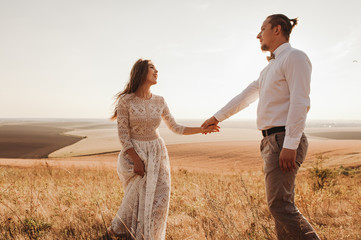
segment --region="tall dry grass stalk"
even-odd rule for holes
[[[32,168],[22,168],[0,167],[0,239],[108,239],[106,231],[120,204],[123,196],[122,188],[115,171],[102,169],[96,170],[79,170],[54,169],[47,166],[41,166]],[[263,176],[262,171],[237,173],[230,175],[191,173],[186,170],[182,170],[172,173],[172,188],[171,203],[167,229],[167,239],[218,239],[222,240],[233,239],[275,239],[274,226],[271,216],[266,206]],[[361,239],[361,231],[359,225],[361,221],[361,201],[360,197],[361,187],[361,175],[359,169],[339,168],[335,177],[334,184],[325,186],[321,191],[313,188],[315,178],[311,171],[302,171],[297,178],[296,201],[300,210],[308,219],[323,239]]]

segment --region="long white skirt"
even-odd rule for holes
[[[144,161],[145,167],[145,173],[144,177],[134,174],[133,169],[133,163],[128,154],[121,152],[118,157],[118,167],[117,165],[118,174],[123,184],[125,193],[120,207],[115,217],[112,222],[112,229],[117,234],[131,233],[134,238],[138,240],[161,240],[165,239],[166,224],[169,206],[171,181],[170,174],[170,167],[168,155],[163,139],[159,138],[151,141],[144,141],[132,140],[133,145],[140,158]]]

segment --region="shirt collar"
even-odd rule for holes
[[[287,42],[283,44],[278,47],[273,53],[275,56],[276,57],[278,57],[280,53],[286,49],[291,48],[291,46],[289,42]]]

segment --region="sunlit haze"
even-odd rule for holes
[[[291,45],[307,53],[313,65],[309,119],[330,119],[361,120],[361,23],[359,16],[361,0],[335,1],[230,1],[199,1],[195,0],[175,1],[164,0],[160,1],[72,1],[68,0],[56,1],[0,0],[0,118],[109,118],[112,112],[113,96],[123,88],[128,79],[131,67],[138,58],[152,59],[159,71],[158,84],[151,89],[153,93],[164,96],[175,118],[208,118],[259,76],[260,71],[267,65],[266,54],[261,52],[259,42],[256,38],[264,19],[270,14],[282,13],[291,18],[299,17],[299,23],[292,32],[290,41]],[[231,118],[255,119],[257,102]]]

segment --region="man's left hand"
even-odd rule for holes
[[[285,172],[289,172],[295,170],[296,168],[296,158],[297,150],[287,149],[288,148],[283,148],[281,151],[279,159],[279,163],[281,170]]]

